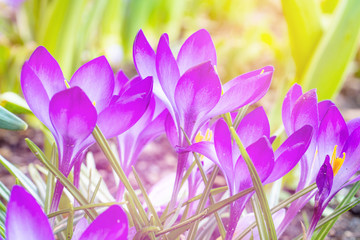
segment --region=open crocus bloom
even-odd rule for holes
[[[309,144],[312,130],[311,126],[305,126],[294,133],[274,152],[273,151],[270,142],[270,126],[265,112],[261,106],[245,116],[240,123],[237,132],[247,151],[254,165],[261,180],[265,184],[270,183],[280,178],[286,174],[297,164],[301,157],[305,152]],[[223,120],[219,120],[216,124],[214,135],[214,142],[203,142],[195,143],[186,149],[202,154],[207,157],[215,163],[220,166],[226,178],[231,196],[252,186],[252,180],[246,164],[241,155],[237,145],[232,140],[228,126]],[[230,220],[227,235],[227,239],[231,239],[238,221],[245,205],[253,194],[248,195],[233,202],[230,208]]]
[[[134,82],[129,88],[123,89],[119,85],[115,88],[114,76],[111,68],[105,57],[99,57],[85,64],[77,70],[68,83],[65,79],[57,62],[44,47],[38,47],[31,56],[29,60],[24,63],[21,74],[21,84],[24,96],[30,108],[52,133],[58,146],[59,156],[59,169],[65,176],[69,174],[76,161],[80,160],[82,152],[95,141],[91,135],[96,123],[107,138],[115,136],[120,134],[136,123],[145,111],[150,100],[152,89],[152,81],[151,77]],[[54,212],[57,208],[63,187],[57,182],[51,209]],[[78,172],[73,174],[78,177]]]
[[[206,30],[202,29],[191,35],[184,43],[181,47],[176,59],[171,51],[167,34],[163,34],[159,41],[156,53],[154,52],[141,30],[137,35],[134,43],[133,54],[134,62],[137,70],[141,77],[153,76],[154,82],[154,94],[162,100],[168,109],[174,123],[175,129],[170,132],[176,132],[177,138],[175,145],[183,147],[187,146],[186,138],[181,130],[182,128],[192,143],[201,126],[211,118],[215,116],[235,110],[245,105],[254,103],[264,96],[270,85],[273,71],[273,67],[269,66],[239,76],[222,86],[216,70],[216,50],[209,34]],[[173,203],[178,193],[181,178],[186,167],[188,157],[188,153],[182,153],[178,155],[177,177],[175,183],[173,199]]]
[[[8,203],[7,209],[5,226],[6,228],[6,240],[50,240],[55,239],[48,220],[46,216],[37,202],[30,194],[26,192],[24,188],[20,186],[14,186],[11,192],[10,199]],[[120,206],[115,205],[110,207],[96,218],[81,234],[80,237],[76,237],[76,240],[103,240],[110,239],[119,240],[127,238],[128,228],[128,222],[126,214],[121,208]]]
[[[346,185],[352,183],[348,181],[360,167],[359,143],[360,131],[360,123],[359,119],[355,119],[347,124],[338,109],[331,101],[327,101],[317,102],[317,96],[315,90],[311,90],[303,94],[300,86],[296,84],[289,90],[283,104],[283,120],[286,132],[290,134],[305,125],[311,125],[314,130],[310,145],[308,149],[302,158],[301,163],[300,181],[297,191],[302,189],[317,181],[319,191],[317,194],[318,204],[324,208],[335,194]],[[287,212],[284,220],[280,226],[279,235],[283,232],[287,226],[302,207],[316,194],[317,190],[314,191],[298,199],[292,203]],[[319,219],[323,209],[315,214],[317,219],[315,225]]]
[[[328,110],[320,124],[318,140],[319,157],[318,161],[324,161],[319,171],[316,179],[316,183],[318,187],[318,191],[315,197],[315,207],[313,216],[308,230],[307,239],[311,239],[312,234],[324,210],[336,193],[346,186],[359,180],[359,177],[349,181],[360,168],[360,129],[359,125],[355,126],[348,127],[336,106],[331,106]],[[354,123],[350,121],[350,125]],[[323,151],[322,155],[319,151]],[[355,121],[358,122],[359,118]],[[334,145],[333,149],[330,148]]]

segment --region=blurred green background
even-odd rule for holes
[[[216,46],[218,57],[218,71],[222,81],[225,82],[240,74],[268,65],[273,65],[276,70],[271,89],[272,94],[265,99],[273,109],[271,118],[274,125],[279,125],[282,98],[292,83],[299,82],[306,90],[317,87],[320,99],[334,98],[338,93],[346,78],[358,76],[360,56],[358,52],[360,27],[360,0],[256,0],[252,1],[242,0],[201,0],[197,1],[157,0],[0,0],[0,95],[0,104],[19,112],[14,106],[24,104],[12,95],[3,94],[10,91],[21,95],[19,80],[22,64],[39,44],[45,46],[58,61],[66,78],[70,79],[75,70],[84,63],[100,55],[106,55],[115,72],[122,68],[130,77],[135,74],[132,59],[132,44],[137,31],[142,28],[154,49],[161,34],[166,31],[169,35],[171,46],[175,54],[185,39],[192,33],[201,28],[206,28],[210,33]]]

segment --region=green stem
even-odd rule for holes
[[[151,202],[149,197],[137,173],[136,169],[132,166],[133,173],[135,177],[137,183],[141,191],[147,205],[154,219],[155,224],[159,227],[159,230],[163,229],[163,227],[159,217],[152,203]],[[155,238],[153,231],[149,233],[154,236],[152,237]],[[165,239],[167,239],[166,235],[165,237],[164,235]]]
[[[216,164],[212,172],[212,174],[209,180],[206,184],[206,186],[203,194],[202,195],[196,211],[196,214],[199,214],[200,212],[204,207],[209,196],[210,192],[211,189],[215,179],[219,171],[219,168]],[[193,240],[195,238],[197,229],[199,224],[199,221],[196,221],[192,226],[191,228],[187,239]]]
[[[299,198],[304,195],[312,191],[317,188],[316,184],[315,183],[311,185],[296,193],[287,199],[281,202],[277,205],[271,209],[271,214],[273,214],[287,206],[291,203]],[[246,236],[256,225],[256,223],[254,222],[241,233],[236,239],[237,240],[239,240]]]
[[[156,233],[156,237],[158,237],[162,235],[172,231],[186,226],[191,227],[187,225],[189,225],[198,220],[206,217],[216,212],[222,208],[230,204],[240,198],[248,194],[254,190],[253,186],[236,194],[228,198],[210,206],[202,211],[200,214],[193,216],[190,218],[170,228],[166,229],[163,230]]]
[[[258,174],[247,152],[241,141],[234,128],[231,125],[230,130],[231,134],[235,141],[238,146],[242,156],[247,165],[255,190],[256,194],[259,199],[260,204],[265,220],[267,228],[269,234],[269,238],[274,240],[277,239],[276,231],[270,211],[269,205],[268,204],[263,186]]]
[[[49,162],[43,152],[37,147],[35,143],[33,143],[30,139],[26,138],[25,140],[29,148],[34,154],[47,168],[60,182],[74,197],[81,205],[87,205],[89,204],[87,200],[75,186],[53,165]],[[86,213],[90,218],[92,220],[94,220],[97,216],[97,212],[93,209],[84,209]]]
[[[71,212],[73,210],[74,212],[82,210],[94,208],[101,207],[105,207],[114,205],[118,205],[125,204],[125,202],[120,202],[122,203],[116,202],[109,202],[107,203],[102,203],[90,204],[77,207],[76,207],[72,209],[64,209],[48,214],[47,217],[50,218],[63,214]]]
[[[198,154],[194,153],[193,153],[195,160],[196,163],[200,172],[202,179],[205,185],[207,185],[207,181],[208,181],[199,158]],[[226,233],[225,228],[221,219],[217,212],[216,211],[215,216],[220,234],[223,239],[225,239]],[[191,145],[192,144],[185,131],[182,128],[182,131],[189,145]],[[216,203],[215,202],[213,197],[210,193],[209,197],[211,205],[212,204]]]
[[[117,159],[112,151],[110,146],[98,126],[97,125],[94,129],[93,133],[92,133],[96,141],[99,145],[101,149],[110,163],[112,167],[122,182],[129,193],[130,196],[139,212],[140,216],[145,224],[149,224],[149,221],[145,212],[133,188],[127,178],[125,173],[121,167],[118,160]]]

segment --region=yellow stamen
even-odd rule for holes
[[[264,73],[264,69],[263,68],[260,74],[260,75]]]
[[[334,175],[335,176],[338,172],[343,164],[343,163],[345,159],[345,153],[344,151],[343,156],[342,158],[338,157],[336,157],[337,155],[336,150],[337,152],[337,145],[335,145],[333,153],[331,158],[331,162],[330,162],[332,166]]]
[[[64,82],[67,88],[68,88],[69,90],[70,86],[67,80],[65,78]]]
[[[96,101],[93,101],[92,103],[95,107],[96,105]]]
[[[211,141],[212,137],[212,131],[209,129],[208,128],[206,132],[204,137],[201,133],[202,132],[198,132],[198,133],[195,138],[195,142],[207,141]]]

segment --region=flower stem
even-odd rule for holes
[[[255,190],[256,194],[259,199],[260,204],[264,217],[269,235],[269,238],[274,240],[277,239],[276,231],[270,211],[269,205],[268,204],[263,186],[258,174],[247,152],[235,130],[231,125],[230,130],[231,134],[239,148],[239,149],[244,160],[247,165]]]

